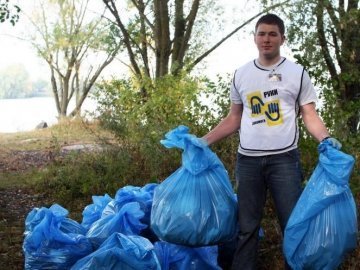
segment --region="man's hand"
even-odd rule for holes
[[[341,149],[342,145],[338,140],[332,137],[329,137],[325,138],[321,141],[323,142],[325,141],[329,143],[335,148],[339,150]]]
[[[204,147],[208,147],[209,145],[207,140],[203,137],[199,138],[198,137],[199,144],[203,146]]]

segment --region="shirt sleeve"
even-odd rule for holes
[[[315,89],[308,74],[306,70],[305,69],[303,75],[302,79],[302,83],[301,90],[299,98],[299,104],[300,106],[308,104],[314,102],[315,104],[318,100]]]
[[[230,99],[232,103],[236,104],[240,104],[244,103],[242,102],[240,94],[238,88],[241,86],[237,83],[239,76],[239,75],[237,71],[235,71],[231,84],[230,89]]]

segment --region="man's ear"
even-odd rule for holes
[[[286,36],[284,35],[282,35],[282,40],[281,45],[283,45],[286,40]]]

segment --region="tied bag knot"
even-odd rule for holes
[[[219,163],[217,156],[211,151],[205,142],[201,139],[192,134],[189,134],[189,128],[185,126],[181,125],[176,128],[168,132],[165,136],[166,139],[159,141],[167,148],[178,148],[183,150],[182,157],[182,166],[192,174],[196,175],[204,171],[218,166],[223,167],[221,163]]]

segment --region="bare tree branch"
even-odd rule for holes
[[[135,74],[141,78],[142,76],[141,70],[136,60],[136,58],[131,45],[131,38],[120,17],[114,0],[103,0],[103,1],[109,10],[113,15],[115,18],[116,22],[120,29],[123,35],[124,39],[124,43],[127,49],[127,50],[130,60],[135,72]]]
[[[147,24],[151,29],[153,32],[154,30],[154,25],[153,25],[145,14],[144,12],[147,5],[148,4],[143,4],[145,3],[141,0],[137,0],[139,1],[137,3],[136,0],[131,0],[131,1],[137,9],[138,10],[141,12],[139,13],[142,18]]]

